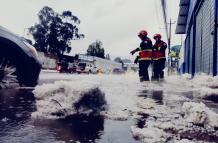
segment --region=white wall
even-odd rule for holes
[[[79,59],[80,59],[92,62],[94,61],[96,67],[104,72],[108,73],[112,72],[114,68],[122,68],[122,65],[123,64],[119,63],[113,61],[100,58],[91,56],[83,55],[79,55]]]
[[[45,69],[56,69],[56,60],[45,56],[46,55],[42,52],[38,52],[38,56],[39,60],[42,65],[42,68]]]

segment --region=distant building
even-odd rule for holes
[[[185,39],[183,47],[184,47],[184,62],[181,68],[185,73],[189,73],[193,75],[196,73],[204,73],[209,74],[214,76],[217,75],[218,60],[217,53],[217,16],[218,0],[180,0],[180,7],[176,31],[177,34],[185,34]]]
[[[47,54],[41,53],[43,52],[38,52],[39,59],[41,64],[42,64],[43,69],[56,69],[57,67],[57,63],[65,63],[70,66],[71,65],[76,65],[79,63],[88,63],[94,65],[96,68],[105,73],[110,73],[116,68],[122,69],[122,65],[123,64],[119,63],[106,59],[104,59],[92,56],[88,56],[84,54],[79,54],[74,56],[66,55],[62,55],[59,59],[51,56]]]
[[[83,54],[79,54],[78,57],[79,62],[84,62],[93,63],[97,68],[98,69],[105,73],[110,73],[114,70],[112,69],[118,68],[122,69],[122,65],[123,64],[119,63],[109,60],[100,58],[92,56],[88,56]]]
[[[57,58],[53,56],[46,54],[42,52],[38,52],[38,58],[42,66],[42,69],[56,69],[57,65]]]

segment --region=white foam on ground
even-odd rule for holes
[[[152,90],[163,90],[166,92],[170,93],[174,92],[175,94],[180,92],[193,91],[194,94],[193,94],[195,98],[199,98],[202,99],[207,98],[211,96],[216,97],[218,98],[218,76],[214,77],[201,73],[202,74],[198,74],[193,78],[191,78],[191,75],[187,74],[182,75],[180,76],[176,75],[166,76],[165,81],[161,84],[159,84],[158,87],[156,83],[152,84],[150,84],[147,88],[147,89]]]
[[[175,140],[174,143],[207,143],[209,142],[201,141],[194,141],[186,139],[181,139],[183,140]]]
[[[35,118],[62,118],[69,115],[75,114],[76,112],[75,107],[74,109],[73,104],[77,102],[81,98],[82,93],[87,92],[91,89],[95,88],[99,85],[93,82],[81,81],[71,81],[73,82],[67,81],[57,81],[54,83],[50,84],[46,84],[39,86],[37,86],[33,92],[37,100],[36,101],[37,111],[33,113],[32,112],[32,117]],[[58,117],[60,116],[51,115],[55,113],[61,113],[65,115]]]
[[[168,137],[172,138],[171,142],[176,142],[180,140],[181,139],[175,138],[175,134],[168,133],[167,130],[172,131],[177,131],[175,132],[181,133],[187,131],[197,132],[201,130],[205,133],[208,131],[214,131],[215,133],[214,127],[218,127],[218,115],[212,111],[202,103],[186,102],[185,102],[182,107],[179,106],[175,108],[170,108],[164,105],[157,105],[153,107],[155,108],[137,110],[139,111],[137,112],[142,115],[144,114],[149,115],[146,120],[145,124],[143,128],[139,128],[135,126],[131,127],[131,130],[134,137],[139,138],[142,142],[147,143],[165,142],[170,138]],[[201,127],[195,126],[195,124],[199,125],[203,125],[203,127]],[[143,117],[137,116],[135,118],[139,119]],[[188,140],[181,140],[182,143]],[[184,112],[185,116],[182,115]],[[193,142],[197,142],[199,141],[195,141]],[[190,140],[188,143],[191,142]],[[179,137],[179,135],[176,136]]]
[[[136,106],[138,97],[137,98],[137,94],[141,86],[138,78],[137,74],[127,74],[125,75],[101,75],[103,76],[97,78],[101,78],[99,80],[101,86],[100,87],[100,88],[105,94],[106,95],[106,99],[109,105],[109,111],[107,117],[107,118],[111,119],[120,120],[127,120],[127,119],[129,115],[129,111],[133,111]]]
[[[140,98],[137,103],[137,106],[140,108],[145,109],[149,109],[154,108],[156,104],[154,100],[147,98]]]
[[[183,105],[184,101],[191,101],[180,93],[185,92],[194,91],[199,89],[210,88],[209,86],[213,84],[215,86],[218,78],[213,79],[209,76],[203,75],[196,76],[196,79],[190,79],[191,75],[179,76],[172,76],[166,77],[165,81],[160,83],[154,82],[146,82],[140,83],[137,74],[115,75],[68,75],[64,74],[57,78],[71,80],[65,84],[55,83],[56,85],[40,86],[36,93],[39,100],[37,107],[41,109],[38,115],[47,116],[42,112],[48,113],[47,111],[53,110],[52,112],[60,110],[60,108],[57,103],[51,103],[51,99],[63,101],[62,103],[68,114],[75,112],[72,108],[72,102],[78,100],[77,94],[89,89],[95,84],[105,93],[106,99],[109,106],[109,111],[102,114],[109,119],[118,120],[127,120],[130,116],[130,111],[134,114],[131,116],[139,119],[142,117],[137,114],[148,114],[149,116],[144,127],[142,129],[134,126],[131,129],[134,136],[139,138],[145,142],[161,142],[166,141],[171,134],[166,133],[166,130],[170,129],[183,132],[188,130],[195,131],[195,127],[192,123],[203,123],[206,127],[211,129],[217,125],[217,115],[207,108],[206,106],[199,103],[194,104],[188,102]],[[137,96],[141,90],[155,91],[158,90],[163,91],[164,96],[163,97],[164,105],[157,105],[154,100],[146,99]],[[67,89],[63,93],[57,94],[63,87]],[[204,97],[205,93],[201,92],[202,96],[195,96],[200,98]],[[180,104],[172,103],[176,101],[183,101]],[[71,95],[65,99],[65,94]],[[93,82],[87,84],[88,81],[95,81]],[[166,103],[166,101],[170,101],[170,103]],[[50,106],[48,108],[44,105]],[[184,112],[185,117],[182,116]],[[172,139],[178,141],[178,140],[179,139]],[[176,105],[173,107],[170,105]],[[76,92],[74,95],[73,91]]]
[[[150,143],[165,142],[167,137],[167,134],[166,134],[161,130],[157,128],[150,127],[146,128],[142,128],[142,129],[134,127],[133,125],[131,128],[132,133],[135,138],[139,139],[145,143]]]
[[[56,112],[63,112],[67,115],[75,113],[75,109],[72,109],[72,104],[79,100],[79,95],[84,92],[94,87],[99,87],[99,89],[105,93],[105,97],[107,102],[109,106],[109,111],[106,113],[104,113],[107,118],[111,119],[122,120],[126,120],[129,115],[129,111],[133,110],[135,106],[137,98],[137,92],[140,87],[140,83],[137,74],[115,75],[77,75],[61,74],[58,73],[54,74],[48,74],[48,78],[46,74],[40,77],[41,80],[54,79],[60,79],[66,81],[56,81],[55,83],[42,85],[36,87],[34,93],[37,99],[37,112],[32,114],[33,117],[37,117],[54,118],[53,116],[50,116],[51,113]],[[62,107],[56,102],[54,101],[58,101]]]
[[[197,88],[193,89],[194,93],[193,91],[195,97],[205,99],[211,97],[211,96],[216,97],[218,98],[218,88],[214,89],[209,87],[200,87],[202,88]]]
[[[195,143],[193,141],[186,139],[181,139],[183,140],[178,140],[175,142],[180,143]]]
[[[143,115],[148,115],[150,115],[144,120],[146,120],[145,124],[143,128],[139,128],[136,126],[132,126],[131,129],[132,133],[134,137],[140,139],[142,142],[147,143],[166,142],[171,135],[164,131],[166,129],[173,129],[182,130],[184,127],[184,120],[180,120],[181,117],[179,113],[180,109],[171,109],[168,107],[164,105],[154,105],[156,106],[152,106],[152,108],[146,108],[146,109],[140,106],[138,107],[142,109],[140,109],[137,111],[139,115],[142,115],[142,116],[136,116],[137,119],[139,119],[143,118]],[[155,102],[151,100],[150,102],[152,103]]]
[[[2,118],[1,121],[3,122],[7,122],[9,119],[5,117],[6,118]]]
[[[110,111],[106,112],[102,112],[102,114],[100,115],[102,115],[106,118],[111,120],[124,121],[128,120],[128,118],[129,116],[127,112],[121,111],[114,112]]]
[[[183,105],[182,109],[185,113],[185,117],[187,121],[192,123],[197,124],[204,125],[205,127],[210,129],[211,128],[218,127],[218,114],[217,114],[208,108],[205,104],[201,103],[187,102],[186,101]]]
[[[212,96],[216,97],[216,95],[218,99],[218,76],[214,77],[213,77],[209,75],[203,74],[199,74],[194,77],[194,78],[190,80],[186,80],[186,78],[185,77],[181,77],[185,80],[187,86],[193,88],[191,89],[193,92],[195,97],[198,98],[206,98]]]

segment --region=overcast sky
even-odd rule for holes
[[[28,28],[38,21],[37,13],[45,6],[48,6],[52,8],[57,12],[61,12],[65,10],[69,10],[73,12],[72,13],[80,18],[81,22],[79,26],[81,33],[85,34],[85,38],[81,40],[77,40],[72,42],[72,54],[79,53],[85,53],[89,45],[96,40],[101,40],[105,49],[105,52],[110,54],[112,57],[119,56],[133,59],[129,54],[131,50],[139,46],[140,41],[137,36],[138,32],[142,29],[146,29],[149,34],[148,36],[152,38],[155,33],[161,33],[164,37],[165,41],[165,30],[163,24],[162,14],[162,10],[160,6],[160,0],[0,0],[0,25],[21,36],[26,35],[27,30],[24,28]],[[167,0],[168,4],[168,14],[175,20],[177,20],[178,10],[179,4],[179,0]],[[172,31],[173,36],[172,40],[172,44],[180,44],[180,36],[175,36],[175,30]],[[173,25],[174,30],[176,25]]]

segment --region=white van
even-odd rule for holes
[[[78,63],[77,68],[77,73],[97,73],[97,69],[94,65],[93,63],[88,63],[82,62],[84,63]]]

